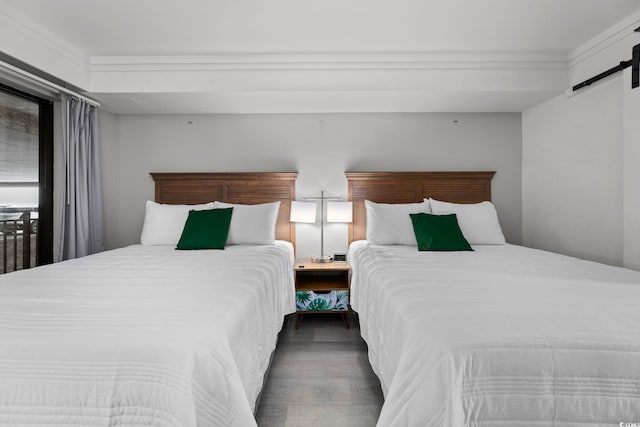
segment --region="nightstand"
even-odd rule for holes
[[[312,263],[310,259],[298,259],[294,266],[294,272],[296,295],[296,322],[295,329],[299,328],[303,315],[307,313],[341,314],[347,328],[350,328],[348,317],[349,310],[350,276],[351,271],[348,262]]]

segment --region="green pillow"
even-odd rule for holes
[[[203,249],[224,249],[227,240],[232,214],[233,207],[224,209],[198,210],[190,210],[182,234],[178,243],[176,249],[180,250]]]
[[[440,215],[435,215],[422,213],[410,214],[415,233],[419,251],[474,251],[464,236],[458,224],[456,214]]]

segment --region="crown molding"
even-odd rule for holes
[[[78,48],[31,19],[8,6],[4,5],[0,9],[0,50],[5,54],[61,80],[83,89],[87,89],[89,85],[89,57]]]
[[[639,10],[616,24],[587,41],[575,49],[569,52],[568,57],[569,67],[574,67],[603,51],[630,37],[636,37],[640,40],[640,36],[634,31],[640,24],[640,10]]]
[[[89,57],[83,52],[75,46],[36,22],[12,8],[5,5],[0,10],[0,19],[9,24],[15,29],[44,48],[52,51],[78,66],[88,71],[89,67]]]
[[[90,58],[90,72],[185,71],[255,71],[278,70],[403,70],[450,69],[566,69],[568,65],[566,53],[559,52],[370,52],[350,52],[346,53],[220,53],[205,55],[171,56],[95,56]]]

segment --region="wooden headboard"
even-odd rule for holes
[[[353,222],[349,227],[349,243],[366,238],[366,217],[364,199],[380,203],[405,203],[420,202],[425,198],[429,197],[443,201],[458,203],[476,203],[487,200],[491,200],[491,181],[496,171],[485,171],[481,172],[347,172],[348,190],[348,197],[353,203]]]
[[[178,204],[195,204],[219,201],[230,203],[253,204],[281,201],[281,205],[276,226],[276,239],[291,241],[295,246],[295,226],[290,221],[291,200],[295,200],[295,181],[297,177],[297,172],[275,173],[150,173],[155,182],[155,201],[159,203]]]

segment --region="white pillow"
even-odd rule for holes
[[[275,243],[275,230],[281,201],[276,202],[252,205],[236,204],[231,204],[215,201],[215,208],[226,208],[233,207],[233,210],[229,232],[226,245],[243,244],[272,245]]]
[[[500,226],[495,207],[491,202],[487,201],[475,204],[459,204],[439,201],[432,199],[428,199],[431,204],[431,208],[434,214],[448,214],[455,213],[462,232],[470,244],[506,244],[505,239]]]
[[[140,240],[142,245],[167,245],[176,246],[181,236],[188,214],[190,210],[205,210],[214,208],[214,202],[204,204],[192,205],[178,205],[162,204],[151,201],[146,201],[146,211]]]
[[[366,239],[372,243],[386,245],[401,245],[416,246],[417,243],[411,219],[409,215],[413,213],[431,213],[430,205],[428,200],[419,203],[397,204],[392,204],[376,203],[365,199],[366,219]]]

